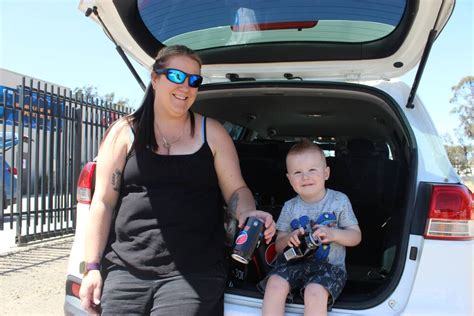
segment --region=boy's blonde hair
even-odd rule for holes
[[[316,144],[306,139],[305,139],[293,145],[288,152],[286,158],[287,160],[290,155],[299,154],[306,152],[314,151],[319,153],[324,161],[324,165],[327,166],[325,155],[322,149]]]

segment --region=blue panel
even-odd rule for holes
[[[38,95],[38,91],[32,91],[26,86],[24,92],[25,93],[23,101],[26,109],[23,112],[23,125],[28,128],[31,120],[31,127],[35,129],[38,125],[41,129],[45,125],[48,130],[57,128],[62,129],[63,122],[60,118],[65,118],[65,103],[64,99],[60,99],[57,95],[45,94],[42,90]],[[0,122],[3,122],[3,118],[5,118],[5,125],[11,125],[13,124],[18,125],[20,120],[20,109],[19,90],[0,85]],[[30,112],[27,108],[31,105],[32,109],[32,117],[30,118]],[[40,113],[39,118],[37,117],[38,109]],[[46,123],[44,119],[46,112]]]

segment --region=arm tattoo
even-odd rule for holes
[[[228,212],[230,212],[234,217],[238,214],[236,214],[237,210],[238,200],[239,200],[239,196],[237,192],[234,192],[230,198],[228,204]]]
[[[113,172],[111,182],[113,189],[113,190],[118,192],[120,190],[121,178],[122,172],[118,169],[116,169],[114,173]]]

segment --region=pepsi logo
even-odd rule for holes
[[[246,230],[242,231],[236,239],[236,245],[241,245],[245,243],[246,243],[247,239],[248,239],[248,235],[246,231],[244,231]]]

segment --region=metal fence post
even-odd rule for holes
[[[74,188],[77,184],[77,183],[81,169],[81,161],[82,151],[81,153],[82,145],[82,108],[76,108],[74,115],[74,142],[73,165],[73,180]],[[73,205],[77,198],[76,194],[77,194],[76,190],[72,190],[72,195]]]

